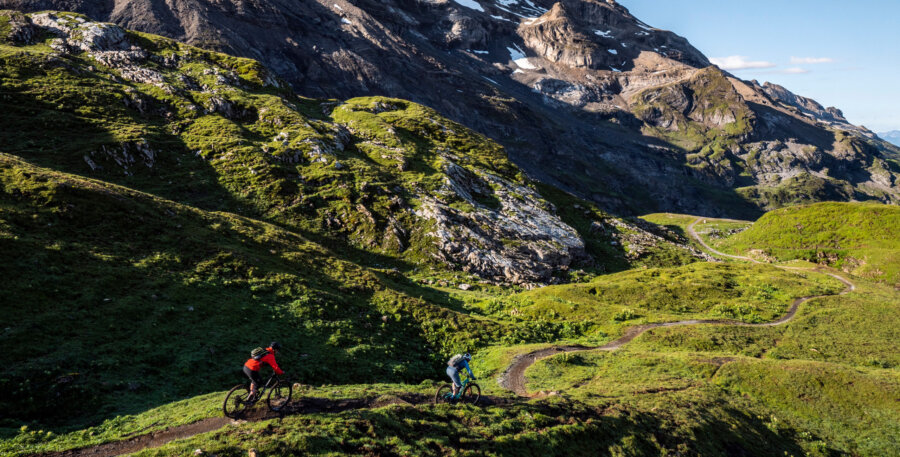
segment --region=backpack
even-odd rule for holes
[[[448,366],[452,367],[456,367],[461,364],[463,360],[463,356],[461,354],[457,354],[451,358],[448,362]]]
[[[251,358],[255,360],[259,360],[264,357],[267,353],[265,349],[261,347],[257,347],[251,351]]]

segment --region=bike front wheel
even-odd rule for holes
[[[460,398],[461,402],[468,404],[475,405],[479,402],[481,395],[481,390],[479,384],[471,383],[467,385]]]
[[[292,383],[285,381],[278,381],[270,390],[267,397],[267,404],[270,410],[278,412],[282,410],[290,404],[292,393]]]
[[[445,403],[449,403],[452,396],[452,386],[449,384],[444,384],[438,388],[434,398],[434,403],[437,404]]]
[[[234,419],[239,417],[248,409],[252,402],[248,400],[250,393],[249,388],[243,383],[232,388],[227,394],[223,406],[223,412],[225,416]]]

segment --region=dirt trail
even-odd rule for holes
[[[276,413],[263,408],[255,408],[239,421],[223,417],[216,417],[131,438],[126,440],[107,443],[89,447],[51,453],[40,454],[36,457],[112,457],[136,452],[144,449],[160,447],[172,441],[191,437],[200,434],[215,431],[228,425],[272,419],[299,414],[322,413],[336,413],[350,410],[376,408],[396,404],[420,405],[432,402],[433,398],[422,394],[402,394],[389,396],[334,400],[325,398],[305,397],[293,403],[283,412]],[[482,396],[479,404],[490,405],[507,404],[511,402],[509,398]]]
[[[810,300],[830,296],[822,295],[795,299],[784,316],[775,321],[757,324],[753,324],[730,320],[689,320],[661,323],[644,324],[627,329],[624,335],[618,339],[599,347],[589,347],[578,345],[559,346],[547,348],[516,356],[498,380],[501,386],[523,397],[533,397],[527,392],[525,377],[525,371],[538,360],[558,354],[568,352],[593,351],[613,351],[618,349],[646,331],[656,328],[696,325],[728,325],[752,327],[769,327],[783,324],[793,319],[798,311],[800,305]],[[688,233],[704,247],[715,255],[734,259],[760,263],[756,260],[748,257],[725,254],[710,247],[695,233],[694,226],[702,219],[697,219],[688,228]],[[838,275],[820,270],[814,270],[832,277],[843,283],[848,287],[838,295],[843,295],[855,291],[855,285],[848,280]],[[804,268],[777,266],[783,269],[793,270],[812,271]]]
[[[702,219],[698,218],[687,227],[688,234],[704,247],[706,249],[715,255],[721,257],[731,258],[732,259],[749,261],[753,263],[762,263],[754,259],[749,257],[732,255],[724,253],[713,248],[706,243],[696,232],[694,228]]]

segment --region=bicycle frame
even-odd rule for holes
[[[256,398],[252,400],[253,404],[263,398],[264,395],[267,390],[272,388],[278,383],[279,379],[277,374],[273,373],[266,381],[264,384],[258,387]]]
[[[465,390],[465,389],[471,381],[468,375],[466,375],[465,379],[463,379],[462,383],[457,392],[454,396],[452,393],[448,398],[452,399],[453,400],[459,400]]]

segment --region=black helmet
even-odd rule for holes
[[[281,344],[276,341],[274,341],[270,343],[269,347],[273,349],[274,350],[281,350]]]
[[[463,356],[463,358],[467,361],[471,361],[472,357],[469,353],[465,353]]]

